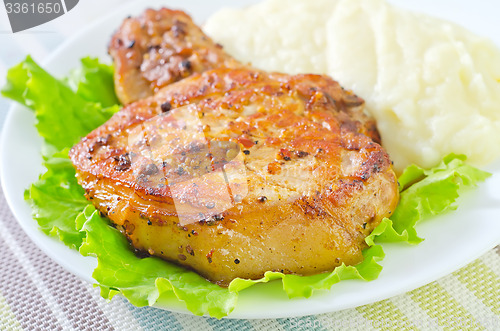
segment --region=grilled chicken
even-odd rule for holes
[[[398,202],[397,182],[388,155],[380,145],[374,121],[363,112],[364,101],[343,88],[329,77],[318,75],[290,75],[264,72],[244,66],[222,66],[197,73],[161,88],[155,95],[128,105],[71,149],[70,157],[76,168],[78,180],[95,206],[111,220],[130,241],[134,248],[190,268],[212,281],[224,286],[236,277],[257,279],[269,270],[302,275],[309,275],[332,270],[342,263],[352,265],[361,262],[365,238],[382,219],[392,213]],[[127,95],[133,95],[126,83],[119,88]],[[117,61],[117,71],[124,72]]]
[[[118,98],[124,105],[152,95],[165,86],[182,79],[192,74],[223,66],[231,67],[238,66],[238,62],[229,56],[222,50],[222,46],[212,42],[191,19],[188,15],[181,11],[163,8],[159,10],[148,9],[139,17],[125,19],[119,30],[113,35],[108,50],[115,63],[115,83]]]

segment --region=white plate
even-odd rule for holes
[[[270,318],[289,317],[329,312],[354,307],[384,299],[419,287],[448,274],[472,261],[500,243],[500,161],[486,168],[495,174],[477,189],[467,193],[461,199],[458,211],[418,225],[418,233],[427,240],[417,246],[397,244],[384,245],[387,256],[383,263],[384,268],[378,279],[372,282],[354,281],[344,281],[334,286],[331,291],[316,292],[311,298],[288,300],[280,288],[280,282],[258,285],[242,292],[237,307],[229,318]],[[1,145],[1,177],[4,191],[8,202],[23,229],[41,249],[66,269],[89,282],[94,282],[90,275],[96,264],[95,259],[82,257],[59,242],[48,237],[41,232],[32,218],[30,209],[23,199],[23,191],[34,181],[42,171],[40,152],[40,139],[35,131],[33,114],[24,107],[15,104],[10,111],[5,124]],[[89,55],[107,59],[106,46],[110,36],[125,16],[141,12],[146,6],[158,8],[162,5],[187,10],[198,22],[202,22],[217,9],[231,2],[194,0],[190,1],[157,1],[139,2],[118,10],[110,16],[78,34],[58,49],[44,65],[53,74],[61,76],[78,65],[80,58]],[[396,2],[407,7],[459,22],[474,31],[491,38],[500,45],[498,32],[500,25],[494,14],[499,12],[500,5],[495,2],[477,2],[452,0],[442,1],[422,0],[418,2],[407,0]],[[189,312],[180,303],[167,303],[163,308],[179,312]],[[254,0],[239,1],[238,6],[248,5]]]

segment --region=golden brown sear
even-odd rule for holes
[[[159,10],[148,9],[142,15],[125,19],[120,28],[112,37],[108,50],[115,63],[115,84],[118,98],[124,105],[155,94],[160,88],[191,75],[222,66],[235,66],[239,64],[224,52],[221,46],[212,42],[191,19],[188,15],[181,11],[163,8]]]
[[[387,154],[380,145],[374,121],[363,112],[363,100],[344,90],[329,77],[318,75],[290,75],[264,72],[246,67],[223,67],[198,73],[164,87],[153,96],[126,106],[106,123],[92,132],[70,151],[70,157],[76,168],[78,180],[95,206],[103,213],[127,236],[135,248],[191,268],[208,279],[224,286],[236,277],[257,279],[269,270],[304,275],[330,271],[342,263],[352,265],[361,262],[365,238],[380,222],[382,218],[390,215],[398,201],[397,181]]]

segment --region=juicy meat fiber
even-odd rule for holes
[[[70,157],[76,168],[78,181],[84,188],[88,197],[129,239],[135,248],[191,268],[208,279],[224,286],[237,277],[257,279],[269,270],[306,275],[329,271],[343,263],[350,265],[361,262],[364,239],[383,218],[391,214],[398,201],[397,181],[387,154],[380,145],[374,121],[363,113],[363,100],[344,90],[329,77],[318,75],[290,75],[264,72],[243,66],[222,67],[197,73],[164,87],[153,96],[128,105],[71,149]],[[127,84],[120,87],[127,94]]]

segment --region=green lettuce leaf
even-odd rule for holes
[[[384,219],[381,223],[366,239],[367,244],[373,244],[375,238],[380,242],[393,242],[404,241],[412,244],[416,244],[424,240],[417,235],[415,224],[420,221],[457,208],[456,201],[461,190],[467,187],[476,186],[478,182],[483,181],[491,175],[490,173],[480,170],[465,163],[466,156],[451,154],[444,158],[440,165],[429,170],[425,170],[415,165],[408,166],[399,178],[400,188],[400,202],[390,219]]]
[[[88,202],[84,196],[84,190],[77,182],[75,175],[75,171],[71,162],[68,157],[68,150],[66,149],[61,152],[56,153],[44,162],[47,171],[40,176],[39,180],[32,184],[30,188],[25,191],[25,198],[31,206],[34,219],[37,221],[41,230],[48,235],[55,236],[68,246],[77,249],[81,244],[85,234],[76,228],[75,219],[88,204]]]
[[[93,101],[116,100],[112,86],[101,90],[94,95],[87,93],[88,101],[79,95],[84,92],[72,91],[62,80],[56,79],[44,70],[28,56],[25,60],[8,71],[6,86],[2,90],[2,94],[34,110],[38,122],[36,126],[40,135],[44,138],[45,142],[42,146],[42,153],[47,171],[25,192],[25,198],[31,206],[34,218],[38,223],[42,231],[49,235],[55,236],[68,246],[78,248],[81,244],[85,233],[78,230],[75,225],[75,218],[88,203],[84,196],[84,190],[78,184],[75,177],[75,171],[68,157],[68,148],[89,132],[106,121],[120,107],[116,106],[105,108]],[[79,90],[84,91],[91,86],[107,85],[112,84],[112,67],[87,58],[82,60],[82,68],[76,71],[72,78],[80,77],[83,82],[76,84]]]
[[[64,82],[55,78],[45,71],[28,56],[25,60],[9,70],[7,76],[7,84],[2,90],[2,94],[34,110],[37,121],[36,126],[39,133],[48,144],[52,145],[58,150],[72,146],[91,131],[103,123],[114,113],[118,110],[118,106],[103,108],[100,104],[87,101],[74,91]],[[101,75],[93,75],[98,78]]]
[[[98,258],[98,266],[94,271],[93,276],[99,284],[103,297],[110,299],[119,292],[133,304],[137,306],[153,305],[164,292],[171,292],[180,300],[184,302],[189,310],[198,315],[208,314],[220,318],[227,315],[234,309],[237,298],[236,294],[209,282],[197,274],[182,267],[164,261],[156,257],[139,258],[133,253],[127,240],[119,231],[108,225],[108,221],[100,216],[93,206],[89,205],[78,218],[85,218],[85,222],[78,220],[77,224],[82,224],[82,228],[86,233],[86,240],[80,248],[80,253],[85,256],[92,255]]]
[[[68,78],[68,84],[77,95],[88,101],[101,104],[102,107],[110,107],[119,104],[119,103],[114,90],[113,67],[99,62],[97,58],[86,57],[86,58],[81,59],[81,66],[71,72]]]
[[[363,251],[364,260],[360,264],[353,266],[347,266],[344,264],[336,268],[331,272],[308,276],[299,276],[270,271],[266,272],[263,278],[256,280],[236,278],[229,284],[229,291],[238,292],[258,283],[266,283],[272,280],[282,279],[283,289],[287,294],[289,298],[304,297],[309,298],[315,290],[328,290],[335,284],[342,280],[353,279],[359,279],[367,281],[373,280],[377,278],[383,267],[377,263],[385,257],[382,247],[377,244]]]

